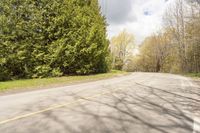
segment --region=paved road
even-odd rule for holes
[[[191,82],[190,79],[180,76],[170,74],[140,73],[133,73],[133,74],[126,76],[75,85],[52,89],[35,91],[3,96],[0,97],[0,133],[200,133],[200,88]]]

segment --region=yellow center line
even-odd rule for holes
[[[76,103],[83,102],[85,101],[86,102],[85,100],[87,100],[99,97],[107,94],[111,94],[120,90],[122,89],[118,89],[114,91],[112,90],[111,92],[107,92],[92,96],[84,98],[81,98],[73,102],[67,102],[69,103],[55,105],[41,110],[30,113],[29,113],[22,115],[21,115],[11,118],[1,121],[0,120],[0,125],[8,123],[14,121],[29,117],[34,116],[38,114],[39,114],[49,111],[54,110],[56,109],[65,107],[76,104]]]

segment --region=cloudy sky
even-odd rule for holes
[[[141,43],[144,39],[146,37],[157,31],[162,28],[162,17],[166,10],[169,6],[174,0],[101,0],[98,2],[100,2],[102,9],[103,14],[105,15],[107,19],[107,23],[109,24],[108,29],[108,37],[110,38],[115,35],[117,35],[121,30],[125,29],[135,35],[136,41],[137,44]]]

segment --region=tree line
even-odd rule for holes
[[[172,4],[166,12],[163,17],[164,24],[162,30],[146,38],[143,42],[139,47],[139,54],[130,56],[128,58],[129,61],[128,64],[124,63],[123,66],[128,66],[124,68],[129,71],[136,71],[155,72],[159,72],[182,73],[200,73],[200,0],[176,0],[175,4]]]
[[[109,43],[106,37],[106,23],[105,19],[101,14],[100,9],[98,4],[98,0],[1,0],[0,3],[0,81],[23,78],[32,78],[45,77],[60,76],[68,74],[87,74],[107,72],[109,69],[109,52],[108,47]]]

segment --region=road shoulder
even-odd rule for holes
[[[9,89],[4,90],[0,90],[0,96],[9,95],[19,93],[34,91],[40,90],[51,89],[56,89],[54,88],[69,86],[74,85],[78,85],[80,84],[92,82],[99,81],[107,79],[111,79],[113,78],[125,76],[130,75],[130,73],[126,72],[125,72],[120,73],[122,72],[111,75],[103,77],[97,78],[92,78],[92,75],[91,78],[88,78],[80,80],[76,80],[69,82],[58,83],[46,85],[39,86],[41,85],[36,86],[24,87]]]

